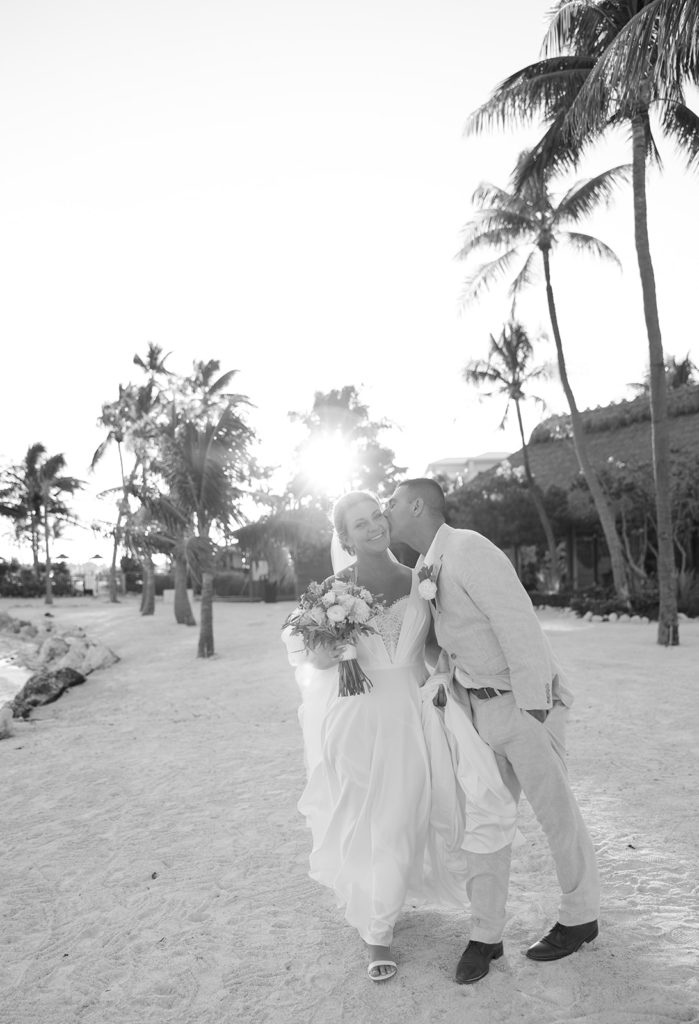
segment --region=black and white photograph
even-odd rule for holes
[[[693,307],[699,264],[699,0],[409,0],[2,0],[0,11],[0,745],[0,1024],[699,1024],[699,336]]]

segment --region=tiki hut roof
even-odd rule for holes
[[[635,466],[651,463],[651,431],[649,399],[646,394],[633,399],[582,412],[590,459],[600,469],[610,460],[617,460]],[[533,430],[528,446],[532,471],[544,493],[553,485],[567,490],[580,473],[573,446],[569,416],[555,416],[546,420]],[[668,404],[671,450],[699,456],[699,385],[686,385],[668,391]],[[523,461],[521,450],[510,456],[509,461],[513,467],[521,466]]]

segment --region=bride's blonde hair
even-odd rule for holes
[[[334,528],[342,548],[350,554],[355,554],[349,543],[347,535],[346,516],[352,507],[364,500],[373,500],[380,509],[380,502],[376,495],[368,491],[359,490],[349,492],[340,497],[334,504],[332,514]]]

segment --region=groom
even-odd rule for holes
[[[557,921],[550,932],[526,951],[528,958],[543,962],[568,956],[598,935],[599,882],[592,844],[567,779],[563,724],[573,697],[561,682],[553,657],[529,598],[508,558],[486,538],[474,531],[453,529],[445,523],[445,496],[436,481],[420,477],[398,485],[386,508],[392,540],[405,542],[424,556],[417,565],[435,583],[434,616],[436,635],[455,681],[466,689],[474,727],[494,751],[500,772],[516,801],[523,790],[548,839],[562,893]],[[490,960],[503,956],[502,938],[512,850],[510,844],[493,854],[468,853],[468,893],[472,910],[472,937],[457,966],[456,981],[461,984],[473,983],[488,974]]]

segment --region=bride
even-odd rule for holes
[[[404,906],[424,905],[462,909],[468,905],[469,882],[464,851],[489,852],[511,843],[515,829],[516,805],[501,780],[492,752],[479,738],[448,674],[429,678],[425,660],[425,643],[431,621],[430,603],[419,595],[417,573],[397,562],[389,551],[389,525],[376,498],[366,491],[353,491],[340,498],[333,511],[336,538],[351,564],[340,572],[334,552],[333,565],[336,575],[370,591],[383,604],[370,623],[375,632],[357,640],[357,660],[373,685],[365,694],[338,696],[337,666],[342,652],[337,646],[308,651],[288,627],[282,635],[303,696],[299,716],[303,731],[307,784],[298,805],[313,833],[309,876],[333,890],[349,924],[356,928],[368,950],[370,980],[386,981],[398,970],[390,950],[395,922]]]

